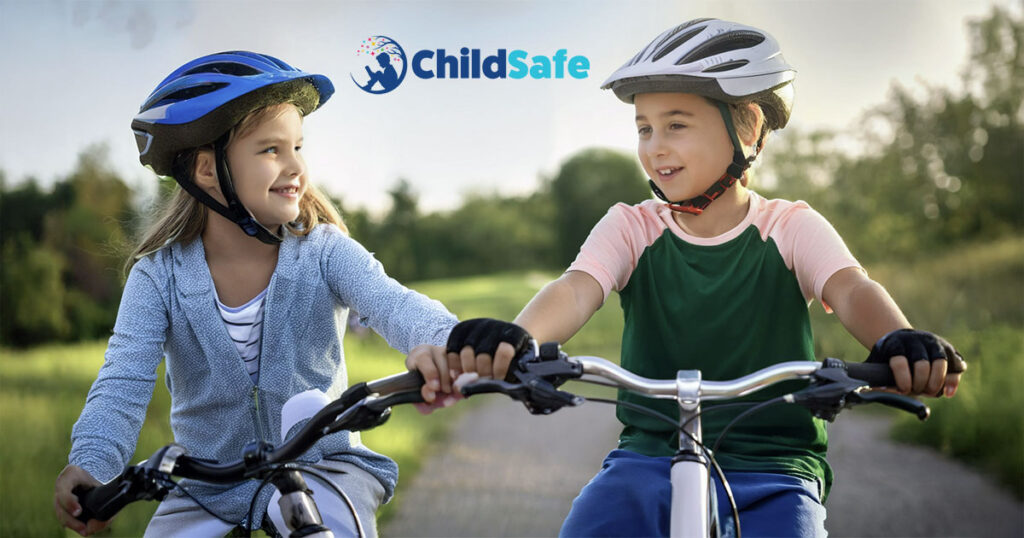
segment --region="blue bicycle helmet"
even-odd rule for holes
[[[298,104],[303,115],[309,114],[327,101],[334,91],[332,83],[324,76],[301,71],[272,56],[243,51],[229,51],[205,56],[186,63],[167,76],[147,98],[132,122],[142,164],[151,166],[157,174],[171,176],[174,157],[181,151],[212,143],[252,111],[267,105],[293,100]]]
[[[305,116],[323,105],[335,91],[328,77],[301,71],[272,56],[244,51],[230,51],[205,56],[186,63],[167,76],[148,97],[133,120],[132,125],[142,164],[150,166],[158,175],[171,176],[187,191],[200,201],[241,226],[246,233],[269,243],[278,243],[280,238],[257,223],[236,197],[224,155],[227,133],[249,113],[262,107],[285,102],[294,102]],[[224,206],[195,186],[186,170],[175,170],[175,160],[182,151],[211,144],[215,147],[219,181],[228,205]]]

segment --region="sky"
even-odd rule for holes
[[[988,14],[996,4],[1020,13],[1022,2],[1010,0],[959,0],[525,1],[183,1],[0,0],[0,52],[5,72],[0,78],[0,165],[10,185],[34,176],[45,187],[71,172],[80,153],[95,143],[108,144],[110,164],[132,187],[145,194],[155,192],[156,175],[141,166],[129,123],[141,104],[167,74],[193,58],[225,50],[250,50],[273,55],[300,69],[329,76],[337,91],[324,107],[306,118],[304,151],[312,180],[345,203],[383,212],[388,207],[388,190],[402,177],[411,184],[425,210],[451,209],[469,192],[516,194],[534,191],[542,177],[554,176],[562,162],[581,149],[600,145],[634,154],[636,138],[632,108],[599,88],[604,79],[663,30],[697,17],[715,17],[764,28],[779,41],[786,60],[797,69],[795,106],[790,126],[800,130],[824,128],[857,132],[864,111],[883,102],[894,83],[919,90],[928,84],[958,89],[968,50],[965,21]],[[586,78],[422,79],[409,70],[399,87],[385,94],[367,94],[352,81],[361,75],[366,56],[357,54],[367,37],[387,35],[400,44],[410,61],[417,51],[442,49],[455,56],[460,48],[479,49],[484,57],[501,49],[551,57],[560,49],[589,60]]]

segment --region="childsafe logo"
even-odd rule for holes
[[[589,59],[583,55],[568,56],[567,49],[559,49],[551,57],[540,55],[531,56],[524,50],[497,49],[493,54],[484,57],[480,49],[460,48],[457,55],[449,53],[444,49],[430,50],[426,49],[415,52],[410,63],[403,48],[389,36],[367,36],[356,51],[359,67],[349,74],[355,84],[368,93],[381,94],[390,92],[402,83],[410,67],[417,77],[423,79],[479,79],[483,77],[490,79],[522,79],[528,77],[535,79],[561,79],[567,76],[577,79],[587,78],[590,65]]]

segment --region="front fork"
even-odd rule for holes
[[[686,426],[679,433],[679,449],[672,460],[671,473],[672,495],[670,533],[671,537],[704,538],[711,536],[709,528],[717,535],[717,525],[711,524],[718,519],[711,512],[713,507],[709,500],[709,463],[702,447],[701,420],[698,415],[700,411],[700,394],[701,372],[697,370],[682,370],[677,373],[676,383],[680,417],[680,424],[687,422]]]
[[[271,480],[281,495],[278,502],[282,516],[289,532],[288,536],[295,538],[305,537],[334,538],[332,531],[323,525],[323,521],[312,497],[312,492],[308,487],[298,470],[288,470],[275,475]]]

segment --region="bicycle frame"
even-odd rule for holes
[[[709,491],[709,461],[704,453],[700,414],[702,400],[718,400],[741,397],[781,381],[809,378],[822,367],[822,363],[803,361],[783,362],[730,381],[702,381],[700,370],[680,370],[674,381],[649,379],[638,376],[602,358],[587,356],[567,358],[580,366],[584,375],[579,381],[614,386],[655,398],[677,400],[681,423],[684,427],[679,436],[679,450],[673,459],[670,474],[672,496],[671,505],[670,537],[708,537],[712,531],[711,523],[717,516]],[[875,400],[894,405],[894,395],[879,395]],[[869,369],[889,375],[887,367]],[[866,374],[870,370],[861,365],[851,364]],[[876,378],[874,373],[863,377]],[[886,382],[875,382],[877,386]]]

